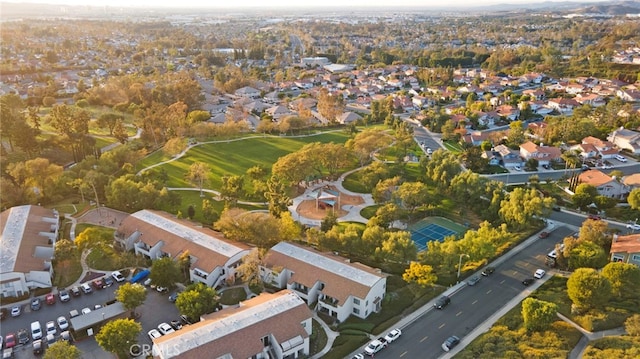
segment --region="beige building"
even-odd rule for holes
[[[294,292],[285,290],[274,294],[265,293],[241,303],[237,306],[228,308],[202,317],[200,322],[187,326],[180,330],[153,340],[153,357],[164,359],[177,357],[192,358],[243,359],[247,358],[260,359],[290,359],[308,357],[309,353],[310,337],[312,330],[312,313],[302,299]]]
[[[54,255],[54,245],[58,236],[59,224],[59,219],[57,211],[33,205],[24,205],[10,208],[0,214],[0,296],[5,297],[18,297],[29,293],[32,288],[51,288],[53,271],[52,262]]]

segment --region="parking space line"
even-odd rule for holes
[[[404,357],[407,353],[407,351],[403,352],[400,356],[400,357]]]
[[[478,301],[479,300],[476,300],[472,302],[472,305],[476,304]]]
[[[503,280],[499,283],[502,284],[507,280]]]
[[[491,290],[489,290],[485,293],[488,294],[489,294],[493,291]]]
[[[426,339],[427,341],[428,336],[423,337],[420,341],[421,343],[425,341]]]
[[[447,324],[444,323],[440,325],[439,328],[440,329],[441,329]]]
[[[456,316],[459,316],[463,313],[461,311],[457,313]]]

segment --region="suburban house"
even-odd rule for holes
[[[356,122],[361,119],[361,116],[353,112],[345,112],[338,116],[338,117],[337,121],[342,124],[346,124],[344,125],[350,124]]]
[[[305,302],[293,291],[285,290],[273,294],[265,293],[234,306],[203,316],[200,321],[175,332],[153,339],[153,357],[162,359],[182,357],[189,358],[221,358],[288,359],[308,357],[310,349],[310,336],[312,332],[312,313]]]
[[[54,257],[54,245],[58,236],[59,226],[59,217],[57,211],[33,205],[24,205],[10,208],[0,213],[0,294],[1,298],[12,297],[20,297],[29,293],[32,288],[51,288],[53,272],[52,261]]]
[[[584,138],[581,142],[583,144],[592,146],[595,151],[597,152],[596,155],[603,159],[607,159],[612,158],[619,152],[617,148],[616,149],[614,144],[608,141],[604,141],[592,136],[589,136]]]
[[[630,151],[634,154],[640,154],[640,133],[633,131],[622,128],[613,131],[606,139],[611,142],[621,149],[625,149]]]
[[[598,194],[607,197],[621,199],[625,197],[628,192],[628,190],[626,186],[615,178],[609,176],[598,170],[593,169],[582,172],[579,176],[578,179],[580,183],[585,183],[596,187]]]
[[[235,279],[235,269],[240,265],[242,258],[254,249],[244,244],[223,239],[223,235],[217,232],[197,225],[187,220],[179,219],[165,212],[146,210],[141,210],[126,217],[115,233],[115,242],[127,251],[133,249],[136,254],[152,259],[168,257],[176,260],[187,251],[191,260],[190,273],[190,280],[194,282],[200,282],[215,288],[221,285],[226,281]]]
[[[336,255],[323,253],[288,242],[280,242],[269,250],[260,269],[260,274],[264,282],[278,288],[284,288],[294,291],[309,304],[317,303],[315,309],[333,317],[343,323],[351,314],[364,319],[374,312],[379,312],[386,292],[386,276],[382,274],[380,270],[369,267],[359,263],[350,263],[348,259]]]
[[[252,87],[246,86],[236,90],[234,93],[236,96],[255,99],[259,98],[261,94],[259,90]]]
[[[581,105],[573,99],[563,98],[548,99],[548,106],[558,111],[563,115],[570,115],[573,113],[573,109]]]
[[[516,166],[522,166],[522,160],[518,152],[510,149],[510,148],[504,145],[499,145],[494,148],[495,152],[499,153],[501,160],[500,162],[502,166],[508,169],[512,169]]]
[[[640,188],[640,173],[637,173],[629,175],[623,177],[622,181],[624,185],[628,186],[630,191],[635,188]]]
[[[530,141],[528,141],[520,145],[520,156],[526,160],[533,158],[538,160],[539,165],[549,165],[551,162],[561,160],[561,150],[556,147],[545,146],[541,145],[539,146],[534,143]]]
[[[611,261],[616,262],[621,262],[633,264],[640,267],[640,234],[633,234],[629,235],[614,235],[610,250],[611,256]]]

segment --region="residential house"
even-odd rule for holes
[[[344,125],[350,124],[356,122],[361,119],[361,116],[353,112],[345,112],[338,116],[337,121],[342,124],[346,124]]]
[[[640,267],[640,234],[620,235],[614,234],[610,252],[612,262],[621,262],[633,264]]]
[[[484,112],[480,111],[475,113],[478,115],[478,124],[482,126],[491,127],[495,125],[496,121],[500,121],[500,115],[495,111],[490,111]]]
[[[190,271],[190,281],[195,282],[200,282],[214,288],[223,285],[226,281],[235,279],[235,270],[240,265],[242,258],[254,249],[242,243],[226,240],[221,233],[205,228],[183,219],[178,219],[168,213],[149,210],[141,210],[130,215],[122,221],[115,234],[115,242],[122,248],[128,250],[134,249],[135,253],[150,259],[169,257],[176,260],[187,252],[191,260]]]
[[[490,139],[489,133],[480,131],[473,131],[469,132],[465,135],[463,137],[464,142],[470,144],[474,146],[479,146],[485,141]]]
[[[623,177],[622,181],[625,186],[629,187],[630,191],[636,188],[640,188],[640,173],[637,173],[629,175]]]
[[[592,136],[589,136],[584,138],[581,142],[584,144],[592,145],[595,149],[597,151],[597,155],[602,159],[606,159],[613,158],[619,152],[615,145],[609,141],[604,141]]]
[[[561,152],[560,148],[548,146],[538,145],[530,141],[528,141],[520,145],[520,156],[526,160],[533,158],[538,160],[539,165],[548,165],[552,162],[561,160]]]
[[[57,211],[34,205],[24,205],[10,208],[0,213],[0,298],[19,297],[29,293],[32,288],[52,288],[54,246],[59,232],[59,216]]]
[[[379,312],[386,292],[386,276],[382,274],[380,270],[369,267],[359,263],[350,263],[348,259],[331,254],[321,253],[310,248],[287,242],[280,242],[269,250],[260,269],[260,275],[264,282],[278,288],[286,288],[294,291],[309,304],[316,303],[314,308],[335,318],[341,322],[346,320],[351,315],[364,319],[374,312]]]
[[[266,109],[265,112],[266,113],[271,116],[271,118],[277,121],[284,117],[289,116],[293,114],[294,113],[287,108],[287,107],[281,105],[277,105]]]
[[[501,159],[500,164],[509,170],[517,166],[522,166],[523,162],[519,154],[519,152],[515,151],[504,145],[499,145],[494,148],[494,151],[500,154]]]
[[[164,359],[173,358],[226,358],[283,359],[306,358],[310,353],[310,337],[312,333],[312,312],[297,294],[287,289],[273,294],[265,293],[214,313],[204,315],[199,322],[184,327],[180,330],[154,339],[152,351],[154,358]]]
[[[516,107],[509,105],[502,105],[496,108],[496,112],[502,117],[506,117],[509,121],[513,121],[516,120],[519,116],[520,112],[517,107]]]
[[[545,95],[544,91],[540,89],[528,89],[523,91],[523,95],[527,95],[530,96],[531,100],[535,101],[539,101],[544,99]]]
[[[499,152],[495,151],[483,151],[481,155],[481,157],[489,160],[488,164],[493,166],[497,166],[500,165],[501,157]]]
[[[575,94],[579,94],[585,91],[585,86],[581,84],[577,83],[570,83],[565,87],[565,91],[570,94],[577,95]]]
[[[260,97],[260,90],[254,88],[252,87],[246,86],[236,90],[234,93],[236,96],[250,98],[256,99]]]
[[[597,94],[593,93],[588,93],[590,94],[578,94],[574,99],[579,103],[583,105],[587,104],[596,107],[602,106],[606,104],[603,97]]]
[[[548,99],[548,106],[556,110],[564,115],[571,115],[574,108],[580,106],[580,105],[577,101],[573,99],[563,98]]]
[[[616,91],[616,96],[625,101],[630,102],[636,102],[640,101],[640,91],[631,88],[628,88],[624,89],[620,89]]]
[[[588,184],[596,188],[599,195],[619,199],[623,199],[628,194],[628,190],[626,186],[615,178],[609,176],[599,170],[593,169],[579,173],[578,182]]]
[[[611,142],[621,149],[625,149],[637,155],[640,154],[640,133],[633,131],[622,128],[613,131],[606,139]]]

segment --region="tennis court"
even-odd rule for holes
[[[453,236],[457,236],[467,230],[466,228],[444,218],[431,217],[423,219],[408,228],[411,233],[411,237],[419,251],[425,250],[429,241],[437,240],[438,241],[443,241],[445,237]]]

